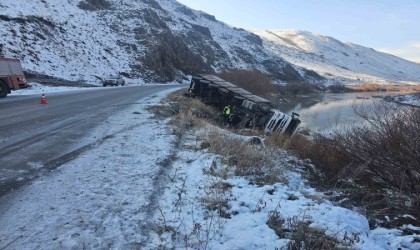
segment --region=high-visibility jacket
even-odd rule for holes
[[[229,107],[227,106],[226,106],[223,111],[223,114],[226,115],[230,115],[231,111]]]

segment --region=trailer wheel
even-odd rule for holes
[[[1,80],[0,81],[0,98],[5,98],[7,96],[8,92],[8,88],[5,82]]]

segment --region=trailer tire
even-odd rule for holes
[[[8,88],[5,82],[1,80],[0,81],[0,98],[5,98],[7,96],[8,92]]]

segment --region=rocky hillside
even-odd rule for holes
[[[309,32],[292,30],[278,30],[274,31],[254,31],[254,33],[259,35],[263,40],[264,48],[294,64],[309,69],[313,70],[333,82],[356,83],[371,82],[382,83],[386,82],[391,83],[395,83],[403,81],[420,82],[420,64],[408,61],[389,54],[376,51],[373,49],[350,43],[344,43],[328,36],[318,35]]]
[[[194,11],[173,0],[50,0],[34,1],[30,0],[2,0],[0,4],[2,11],[0,15],[0,33],[8,55],[22,59],[26,69],[45,74],[73,80],[82,79],[86,80],[93,79],[91,75],[106,75],[119,73],[129,78],[141,78],[147,81],[170,81],[181,77],[186,74],[209,72],[230,68],[257,68],[271,74],[275,79],[285,81],[323,81],[318,75],[297,66],[293,66],[278,56],[266,51],[262,45],[262,40],[256,35],[241,29],[236,29],[218,21],[212,16],[202,12]]]

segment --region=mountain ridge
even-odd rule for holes
[[[251,30],[256,34],[262,37],[264,42],[266,49],[284,58],[288,61],[295,65],[313,70],[329,80],[330,82],[357,83],[373,82],[378,83],[391,83],[420,82],[420,64],[403,59],[393,55],[377,51],[371,48],[365,47],[354,43],[342,42],[332,37],[323,35],[315,34],[308,31],[292,30]]]
[[[342,82],[350,82],[355,77],[330,76],[310,65],[303,64],[274,50],[268,45],[270,41],[265,37],[240,28],[235,28],[219,21],[213,16],[201,11],[193,10],[174,0],[70,0],[64,1],[54,0],[35,2],[28,0],[3,0],[0,6],[4,10],[0,17],[0,35],[4,38],[3,42],[8,55],[21,59],[26,70],[71,80],[86,81],[95,81],[93,75],[101,75],[120,74],[133,80],[142,79],[148,82],[156,82],[179,81],[187,75],[199,73],[212,73],[229,69],[257,69],[270,75],[276,82],[307,82],[317,84],[330,83],[346,79]]]

